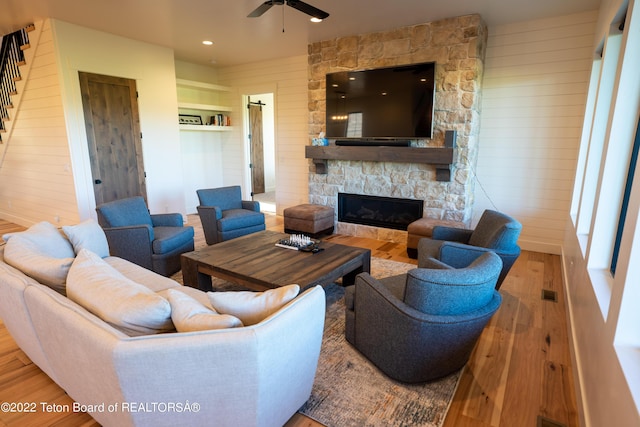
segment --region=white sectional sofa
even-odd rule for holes
[[[322,338],[325,312],[325,297],[322,287],[312,288],[300,294],[263,320],[250,326],[190,332],[167,332],[132,336],[97,316],[50,286],[41,283],[5,261],[8,244],[0,248],[0,317],[21,349],[49,376],[102,425],[111,426],[281,426],[303,405],[310,395],[316,371]],[[165,296],[168,289],[174,289],[206,305],[209,299],[204,292],[190,288],[119,258],[104,256],[104,263],[127,278]]]

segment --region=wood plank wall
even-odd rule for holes
[[[595,11],[500,26],[490,27],[485,67],[478,164],[476,171],[479,182],[476,186],[475,220],[486,209],[497,209],[513,215],[524,224],[520,242],[524,249],[559,254],[569,211],[593,53],[592,49],[597,15]]]
[[[48,20],[36,24],[36,30],[30,34],[31,47],[25,51],[30,72],[29,76],[19,86],[18,91],[22,90],[20,107],[13,110],[13,132],[7,142],[8,146],[5,159],[0,169],[0,217],[27,226],[39,221],[46,220],[59,225],[74,223],[79,221],[62,99],[52,32]]]
[[[476,216],[487,208],[497,208],[515,216],[525,224],[520,243],[527,249],[558,254],[569,209],[578,146],[592,56],[593,37],[597,12],[592,12],[495,27],[490,27],[484,79],[479,156],[476,172],[481,184],[476,186]],[[0,217],[23,225],[42,220],[64,223],[74,223],[79,221],[51,31],[45,20],[35,59],[33,74],[26,87],[24,105],[20,112],[5,163],[0,171]],[[304,157],[304,148],[308,143],[307,56],[294,57],[223,68],[219,70],[219,83],[235,88],[233,108],[242,112],[241,94],[274,92],[276,106],[276,154],[278,209],[308,201],[308,162]],[[224,140],[224,184],[241,183],[246,160],[243,151],[243,126],[237,116],[234,131]]]
[[[234,96],[233,107],[235,116],[246,107],[241,105],[241,96],[253,93],[274,93],[276,130],[276,180],[278,213],[289,206],[308,202],[308,161],[304,156],[304,147],[309,144],[308,138],[307,55],[222,68],[218,70],[219,83],[234,88],[237,92]],[[225,146],[225,178],[227,186],[229,180],[241,182],[244,155],[239,141],[243,141],[242,126],[234,126],[233,134]],[[239,118],[234,121],[239,124]]]

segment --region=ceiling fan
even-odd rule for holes
[[[306,3],[298,0],[270,0],[265,2],[248,15],[248,17],[259,17],[273,6],[276,5],[287,5],[312,17],[322,20],[328,17],[329,13],[325,12]]]

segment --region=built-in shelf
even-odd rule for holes
[[[234,128],[231,126],[224,126],[202,125],[184,124],[180,124],[179,129],[183,131],[200,131],[215,132],[226,131],[230,131]]]
[[[227,93],[231,91],[231,88],[215,84],[181,79],[176,79],[178,90],[178,97],[183,99],[178,102],[178,109],[180,114],[195,115],[200,116],[203,123],[207,123],[211,116],[220,115],[228,116],[232,110],[231,106],[218,104],[219,93]],[[230,126],[208,125],[180,124],[178,128],[182,131],[199,131],[212,132],[229,131],[234,129]],[[207,99],[214,102],[207,103]],[[221,122],[226,121],[223,118]]]
[[[232,111],[231,107],[219,105],[201,104],[195,103],[179,102],[178,107],[182,109],[203,110],[207,111],[226,112]]]
[[[416,163],[433,164],[436,169],[436,180],[447,182],[451,180],[452,167],[455,159],[456,151],[455,147],[401,147],[379,146],[340,146],[331,145],[327,146],[305,146],[305,157],[312,159],[316,167],[316,173],[325,175],[328,171],[328,160],[353,160],[387,162]]]
[[[206,90],[227,92],[232,91],[230,87],[214,84],[184,79],[176,79],[177,86],[187,87],[197,89],[202,89]]]

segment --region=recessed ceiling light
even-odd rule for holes
[[[203,42],[202,40],[202,44],[207,45],[213,45],[213,41],[208,40],[204,40]]]
[[[318,23],[323,21],[322,19],[314,17],[313,16],[310,20],[311,22]]]

